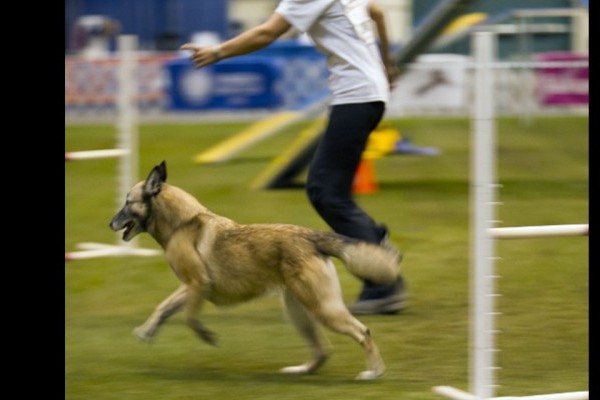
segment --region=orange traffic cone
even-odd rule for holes
[[[354,178],[352,190],[354,194],[366,194],[376,192],[378,189],[378,185],[375,174],[375,170],[373,160],[366,158],[362,158],[360,163],[356,171]]]

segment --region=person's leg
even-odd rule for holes
[[[385,107],[381,101],[372,103],[336,105],[331,108],[328,124],[311,163],[307,181],[307,194],[311,203],[319,214],[335,232],[374,243],[381,243],[387,240],[388,233],[385,226],[377,223],[353,201],[352,188],[355,173],[366,145],[369,134],[375,129],[381,120]],[[380,286],[364,281],[363,289],[358,301],[385,299],[398,294],[399,288],[404,289],[402,277],[397,284]],[[403,306],[394,297],[392,305],[385,303],[380,306],[376,303],[366,303],[367,310],[357,309],[358,313],[396,312]]]
[[[382,239],[384,232],[369,215],[364,212],[356,203],[353,198],[352,191],[353,180],[370,132],[375,129],[383,114],[384,106],[380,101],[376,103],[337,105],[331,108],[328,124],[316,150],[310,166],[307,181],[307,194],[311,203],[319,214],[334,231],[355,238],[376,243]]]

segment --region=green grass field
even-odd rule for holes
[[[365,365],[362,350],[349,338],[325,331],[333,355],[321,370],[310,376],[284,376],[277,372],[280,367],[304,361],[308,354],[305,344],[287,323],[277,298],[273,296],[221,310],[207,303],[201,320],[220,337],[218,349],[199,341],[185,325],[180,313],[167,322],[151,345],[139,343],[130,332],[179,284],[162,257],[116,257],[74,261],[65,263],[65,393],[68,400],[303,399],[398,399],[415,400],[442,399],[430,389],[439,384],[469,390],[469,236],[470,122],[466,119],[422,119],[389,120],[416,145],[438,147],[442,154],[434,157],[395,155],[374,161],[380,190],[357,199],[370,214],[390,227],[393,242],[404,251],[403,268],[411,295],[409,308],[399,315],[360,317],[371,329],[389,370],[381,380],[366,383],[352,380]],[[588,238],[582,237],[498,241],[496,245],[498,281],[498,352],[497,396],[511,396],[587,390],[589,366],[589,285]],[[161,160],[168,161],[168,181],[193,193],[207,208],[243,223],[266,222],[293,223],[324,230],[329,229],[311,208],[302,189],[250,190],[250,182],[296,137],[300,124],[255,146],[228,163],[207,166],[192,163],[193,156],[246,127],[247,123],[199,124],[149,124],[140,126],[140,180]],[[496,211],[502,226],[588,223],[589,213],[589,145],[587,117],[538,117],[528,126],[515,119],[498,119],[497,162],[500,205]],[[72,252],[80,242],[116,243],[117,238],[107,224],[124,199],[117,200],[117,161],[103,159],[65,164],[65,247]],[[117,141],[113,125],[66,126],[66,151],[112,148]],[[337,264],[346,302],[353,302],[361,284]],[[138,239],[142,247],[158,248],[147,234]]]

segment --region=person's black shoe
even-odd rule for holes
[[[403,277],[399,276],[396,282],[389,285],[379,286],[365,280],[362,291],[357,301],[352,305],[348,307],[351,313],[355,315],[382,314],[394,314],[399,312],[406,308],[407,299],[406,286]],[[383,248],[393,254],[398,264],[402,261],[402,254],[400,250],[391,243],[389,236],[389,231],[385,225],[380,225],[382,232],[382,237],[380,244]]]
[[[357,301],[349,307],[350,312],[354,315],[392,314],[395,314],[405,309],[407,305],[407,295],[404,280],[401,275],[394,284],[388,287],[376,288],[379,289],[384,289],[389,293],[384,296],[378,297],[369,297],[369,288],[365,288]]]

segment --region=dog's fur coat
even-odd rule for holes
[[[352,274],[360,278],[383,284],[394,282],[399,275],[400,254],[384,247],[352,239],[330,232],[321,232],[294,225],[278,224],[240,224],[210,211],[184,190],[166,183],[166,162],[152,168],[146,180],[138,183],[128,193],[125,205],[110,222],[110,228],[115,231],[124,229],[123,240],[128,241],[139,233],[148,232],[164,250],[168,263],[182,284],[178,289],[158,305],[150,317],[133,332],[143,341],[150,341],[162,323],[173,314],[184,309],[187,323],[202,339],[211,344],[216,342],[215,335],[203,326],[198,319],[199,310],[204,300],[220,305],[236,304],[257,297],[275,288],[281,288],[288,315],[299,333],[309,342],[313,355],[311,360],[302,365],[283,368],[282,373],[312,373],[325,362],[327,356],[317,330],[316,320],[334,331],[352,337],[364,348],[367,360],[367,369],[358,375],[357,379],[373,379],[382,375],[385,367],[368,328],[356,319],[345,306],[335,268],[329,256],[338,257]]]

